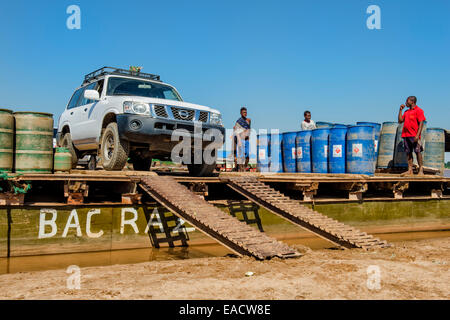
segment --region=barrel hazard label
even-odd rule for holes
[[[363,148],[362,144],[353,144],[352,147],[352,156],[355,157],[362,157],[363,149]]]
[[[292,158],[295,159],[296,157],[296,148],[294,147],[293,146],[291,150],[292,156]]]
[[[342,156],[342,145],[333,145],[333,157],[337,158],[341,158]]]
[[[377,151],[378,141],[379,140],[374,140],[374,145],[375,153]]]
[[[259,155],[258,153],[259,159],[264,160],[266,159],[266,154],[265,149],[259,149]]]
[[[297,157],[298,159],[302,159],[303,154],[302,147],[298,147],[297,150]]]
[[[327,159],[328,155],[328,145],[325,145],[324,148],[324,157],[326,157]]]

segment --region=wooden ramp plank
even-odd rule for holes
[[[239,255],[245,255],[252,256],[260,260],[269,259],[274,257],[285,258],[299,257],[301,255],[295,249],[270,237],[263,233],[231,216],[194,194],[189,189],[175,181],[173,178],[166,176],[140,176],[140,185],[143,190],[168,209],[207,235],[213,238]]]
[[[300,204],[296,201],[289,198],[267,185],[261,182],[255,177],[226,177],[228,184],[231,188],[257,204],[290,221],[308,230],[325,239],[345,248],[362,248],[366,249],[375,248],[390,247],[388,243],[344,224],[319,213],[307,207]]]

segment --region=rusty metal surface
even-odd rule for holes
[[[360,248],[367,249],[389,247],[388,243],[372,236],[366,233],[332,219],[298,203],[298,201],[293,200],[285,196],[279,192],[253,177],[236,177],[228,179],[228,184],[231,188],[249,199],[284,218],[308,230],[325,239],[345,248]]]
[[[240,255],[245,255],[252,256],[260,260],[269,259],[275,257],[284,258],[299,257],[300,255],[295,249],[264,234],[222,211],[193,193],[170,177],[166,176],[141,176],[140,187],[157,201],[168,209],[194,226],[204,233],[218,241],[233,251]]]

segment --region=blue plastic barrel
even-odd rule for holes
[[[344,127],[338,127],[330,129],[329,140],[329,148],[328,146],[329,154],[329,173],[346,173],[346,159],[345,155],[346,151],[346,140],[347,126]]]
[[[347,132],[346,151],[347,169],[347,173],[373,175],[375,170],[374,161],[375,157],[374,144],[374,126],[365,126],[359,125],[349,127]]]
[[[398,124],[398,122],[383,122],[382,128],[380,133],[380,137],[378,149],[377,164],[377,168],[381,168],[381,169],[394,167],[393,166],[396,135]]]
[[[328,173],[328,139],[330,131],[330,128],[320,128],[312,130],[311,144],[312,164],[312,173]]]
[[[269,171],[272,172],[283,172],[282,150],[281,148],[282,140],[282,134],[276,133],[272,133],[270,136],[270,158]]]
[[[283,166],[284,172],[295,173],[296,171],[296,140],[297,132],[285,132],[287,133],[283,133],[282,150],[283,148]]]
[[[261,134],[257,136],[257,168],[259,172],[269,172],[269,163],[270,148],[269,150],[270,144],[270,134]]]
[[[297,134],[296,141],[297,155],[296,153],[297,168],[297,172],[306,173],[312,173],[311,164],[311,140],[312,130],[306,130],[304,131],[299,131]]]
[[[316,121],[316,128],[331,128],[333,125],[333,123],[327,122],[318,121],[317,123]]]
[[[355,124],[360,125],[366,125],[373,126],[375,130],[374,135],[374,139],[375,157],[379,156],[378,155],[378,149],[379,141],[380,137],[381,125],[380,123],[370,122],[358,122]],[[376,162],[376,157],[375,160]]]
[[[348,126],[344,124],[340,124],[334,123],[336,124],[333,124],[332,128],[348,128]]]
[[[426,132],[426,147],[424,153],[424,159],[423,164],[424,166],[439,169],[439,174],[443,175],[444,171],[445,151],[445,134],[444,129],[438,128],[428,128]]]

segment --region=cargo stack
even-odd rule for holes
[[[404,149],[403,140],[401,136],[403,125],[396,122],[385,122],[381,124],[373,122],[359,122],[355,125],[350,125],[325,122],[316,122],[318,129],[282,133],[275,139],[269,135],[258,135],[258,166],[260,172],[315,173],[322,173],[343,174],[347,173],[373,175],[377,169],[408,168],[407,156]],[[438,169],[440,174],[443,174],[445,141],[445,134],[443,129],[437,128],[428,129],[425,121],[420,141],[424,149],[424,166]],[[430,149],[427,153],[427,143],[431,143]],[[414,153],[414,164],[417,165],[417,160]],[[267,154],[271,155],[265,161],[264,157]]]
[[[377,164],[377,168],[381,169],[385,169],[394,167],[394,153],[396,142],[396,135],[398,126],[399,126],[398,122],[384,122],[381,129],[379,145],[378,152]]]
[[[18,173],[51,173],[53,168],[53,115],[48,113],[32,112],[15,112],[14,115],[16,127],[15,138],[15,171]]]

